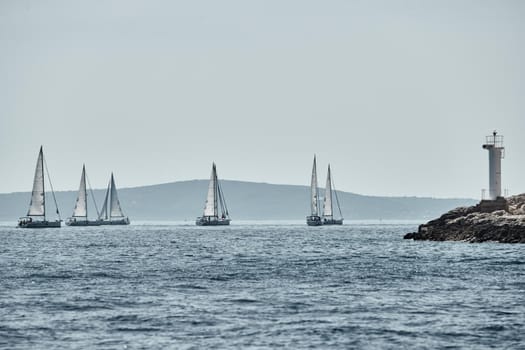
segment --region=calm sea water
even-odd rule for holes
[[[0,347],[11,349],[87,349],[143,349],[274,348],[440,348],[525,348],[525,245],[418,242],[402,240],[403,233],[414,230],[417,225],[389,224],[347,224],[341,227],[306,227],[301,224],[250,224],[216,228],[205,228],[188,225],[133,225],[128,227],[68,228],[29,231],[0,226]]]

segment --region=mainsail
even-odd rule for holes
[[[330,165],[328,165],[328,171],[325,190],[324,199],[324,205],[323,216],[328,217],[332,217],[333,215],[332,193],[332,187],[331,174]]]
[[[28,211],[27,216],[45,216],[45,203],[44,180],[44,171],[43,150],[41,146],[36,166],[33,185],[32,193],[29,210]]]
[[[72,216],[75,217],[83,217],[87,219],[87,200],[86,183],[86,179],[85,166],[83,166],[83,168],[81,178],[78,195],[73,214]]]
[[[311,215],[313,216],[317,216],[319,215],[319,211],[318,188],[317,174],[316,167],[316,157],[314,154],[313,166],[311,180]]]
[[[217,199],[217,176],[215,163],[213,163],[212,170],[210,178],[208,192],[204,210],[204,216],[209,216],[216,217],[218,216]]]
[[[110,213],[110,217],[123,217],[124,215],[118,198],[116,186],[115,185],[113,173],[111,175],[111,192]]]

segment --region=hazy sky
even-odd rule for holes
[[[52,1],[0,1],[0,192],[30,191],[39,145],[43,145],[55,189],[77,189],[83,161],[94,188],[106,187],[111,170],[116,174],[117,186],[124,187],[209,177],[212,161],[216,161],[220,178],[263,182],[308,185],[313,154],[317,153],[320,183],[323,187],[327,165],[330,161],[337,189],[364,194],[479,198],[481,188],[488,188],[488,155],[480,146],[495,128],[505,136],[506,157],[503,161],[503,187],[514,193],[525,192],[525,1],[463,1],[459,0],[369,1],[282,1]]]

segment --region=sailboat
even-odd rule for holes
[[[45,201],[46,197],[45,193],[44,168],[45,166],[43,152],[43,148],[41,145],[35,171],[31,199],[29,209],[26,217],[20,217],[17,226],[21,228],[57,228],[61,227],[61,221],[59,212],[51,182],[49,182],[55,205],[58,218],[58,220],[52,221],[47,220],[46,213],[46,208]]]
[[[72,217],[68,218],[66,221],[66,225],[71,226],[98,226],[102,224],[100,219],[90,221],[88,218],[88,206],[87,199],[88,195],[86,189],[86,176],[85,165],[83,165],[79,190],[75,206]],[[92,197],[94,201],[94,197],[92,196]],[[96,209],[96,202],[95,207]]]
[[[343,225],[343,220],[342,215],[336,191],[331,189],[333,187],[330,164],[328,166],[328,170],[325,191],[323,205],[323,212],[322,225]],[[336,202],[338,209],[340,217],[339,219],[335,219],[333,213],[333,193],[335,194]]]
[[[118,197],[113,174],[111,172],[111,176],[106,193],[103,206],[98,218],[101,225],[129,225],[130,223],[129,218],[124,216]]]
[[[314,155],[313,165],[311,179],[311,198],[310,202],[311,206],[311,214],[305,218],[309,226],[317,226],[322,225],[321,217],[319,215],[319,194],[317,177],[316,162],[316,156]]]
[[[218,180],[215,162],[214,164],[213,162],[212,169],[204,211],[203,216],[196,218],[196,225],[201,226],[208,226],[229,225],[231,220],[228,211],[223,193]],[[221,210],[221,216],[219,216],[219,205]]]

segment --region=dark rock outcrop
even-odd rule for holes
[[[494,201],[482,201],[477,205],[469,207],[460,207],[452,210],[444,214],[439,218],[420,225],[417,232],[408,233],[403,237],[407,239],[441,241],[459,241],[476,242],[495,241],[503,243],[525,243],[525,194],[521,194],[507,199],[499,198]]]

